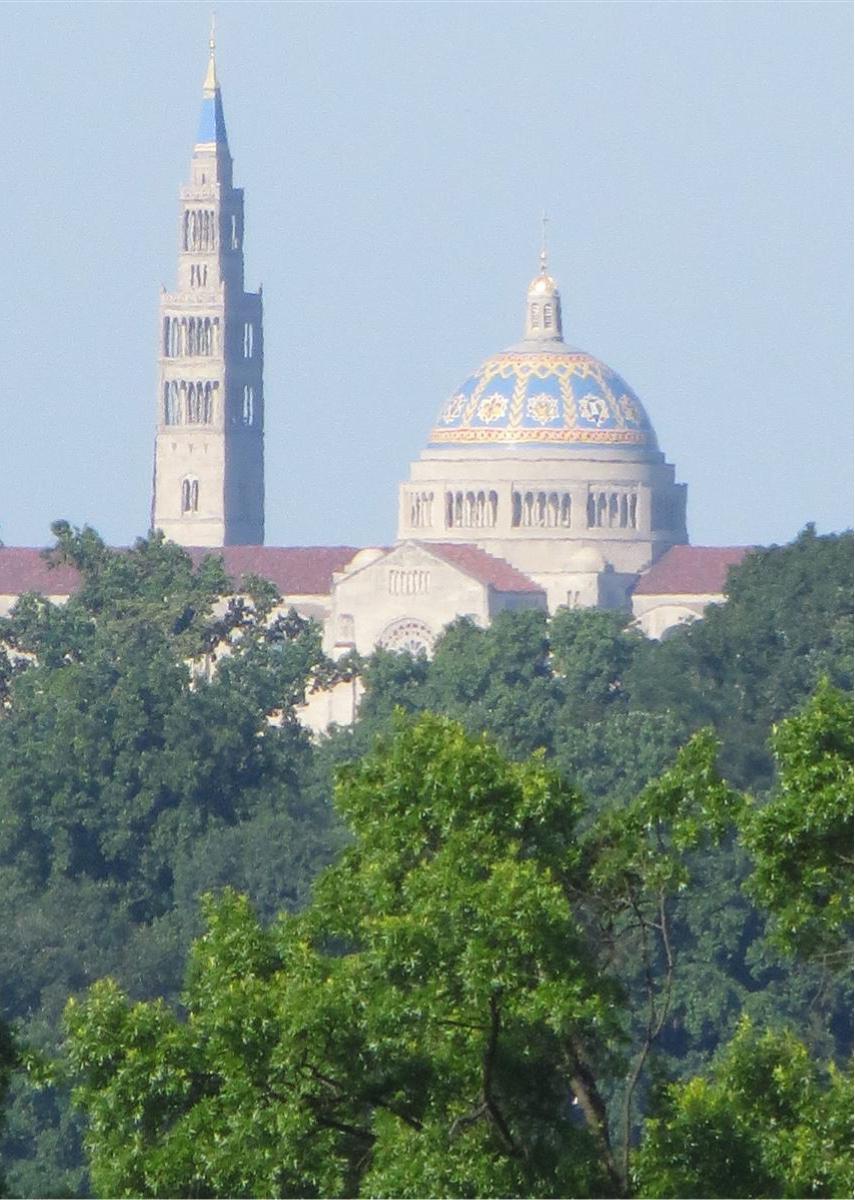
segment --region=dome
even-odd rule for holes
[[[529,294],[555,294],[558,290],[554,279],[542,270],[532,281],[528,288]]]
[[[429,440],[431,449],[450,449],[492,447],[546,448],[571,450],[620,447],[650,452],[658,450],[653,428],[638,397],[617,373],[585,351],[568,347],[561,340],[529,339],[489,358],[455,392],[443,406]]]
[[[384,557],[387,551],[378,547],[370,547],[359,550],[344,568],[344,572],[348,573],[370,565]]]

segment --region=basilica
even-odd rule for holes
[[[550,272],[544,247],[537,272],[520,298],[520,339],[489,357],[441,404],[422,453],[399,488],[395,540],[381,547],[266,547],[264,543],[264,420],[262,295],[244,285],[244,193],[235,185],[212,41],[189,177],[180,190],[178,270],[175,291],[161,293],[155,449],[151,525],[198,557],[217,551],[236,580],[249,572],[269,578],[282,593],[284,605],[320,621],[330,654],[384,648],[428,653],[443,627],[462,614],[484,625],[503,609],[587,606],[630,611],[644,633],[659,638],[721,599],[728,569],[747,549],[688,546],[685,484],[677,482],[640,399],[613,369],[563,339],[560,291]],[[69,569],[49,570],[39,550],[0,548],[0,613],[24,591],[35,590],[61,601],[77,582]],[[356,696],[353,690],[314,698],[312,724],[352,720]]]

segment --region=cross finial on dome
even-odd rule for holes
[[[550,219],[544,209],[541,219],[541,224],[542,228],[541,233],[540,266],[541,273],[545,275],[548,273],[547,264],[547,226]]]

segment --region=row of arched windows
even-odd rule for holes
[[[495,527],[497,521],[498,497],[495,491],[486,492],[460,491],[456,492],[447,492],[445,498],[445,522],[447,528],[459,527],[470,528]]]
[[[184,212],[183,229],[183,250],[188,251],[196,251],[209,252],[215,250],[218,240],[216,211],[207,209],[189,209]]]
[[[410,527],[415,528],[432,528],[432,520],[433,492],[417,492],[409,494],[410,508]]]
[[[402,595],[423,594],[428,592],[430,588],[430,572],[426,570],[410,569],[390,569],[388,573],[388,592],[392,595]]]
[[[554,307],[552,303],[546,303],[542,305],[539,303],[531,303],[529,322],[532,329],[541,329],[541,313],[542,315],[542,326],[544,330],[552,330],[554,327]]]
[[[602,492],[589,492],[587,503],[587,527],[638,528],[638,499],[635,493]]]
[[[214,419],[214,407],[215,393],[219,387],[218,381],[180,381],[175,380],[165,382],[163,386],[163,420],[166,425],[194,424],[211,424]]]
[[[528,491],[524,492],[514,491],[512,495],[512,525],[516,527],[571,527],[571,497],[569,493],[563,493],[539,491]]]
[[[165,317],[163,332],[163,352],[165,357],[202,356],[211,356],[219,351],[219,317]]]

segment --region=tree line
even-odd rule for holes
[[[3,1014],[15,1027],[0,1049],[11,1085],[3,1153],[8,1191],[19,1195],[439,1195],[847,1195],[848,918],[851,914],[851,536],[818,537],[809,527],[789,546],[754,553],[731,575],[726,603],[660,645],[639,637],[620,615],[589,610],[501,615],[487,631],[461,620],[445,631],[431,660],[378,652],[364,662],[329,663],[314,624],[276,612],[276,592],[262,580],[229,581],[215,555],[195,569],[182,550],[153,537],[118,555],[91,532],[57,524],[54,556],[79,568],[83,585],[64,607],[26,596],[0,627],[0,860],[6,928],[0,951]],[[356,724],[313,742],[296,717],[306,691],[359,668],[367,689]]]

